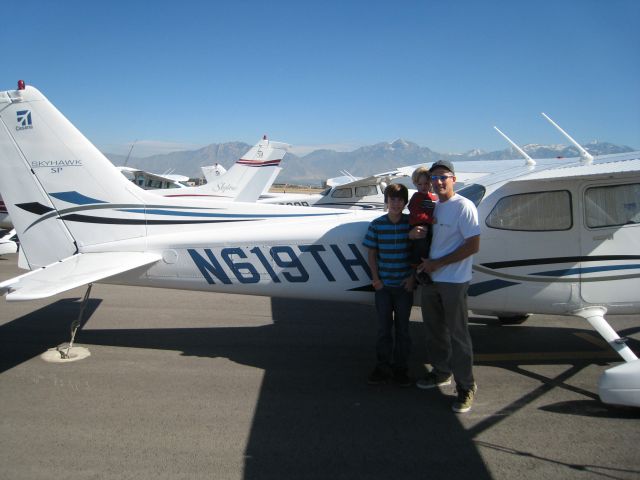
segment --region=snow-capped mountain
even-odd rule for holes
[[[350,152],[339,152],[331,150],[317,150],[301,157],[291,154],[286,155],[281,165],[284,169],[277,178],[277,182],[318,185],[328,178],[337,176],[342,170],[356,176],[365,176],[394,169],[401,166],[432,162],[438,159],[448,159],[454,162],[472,160],[494,160],[520,158],[519,154],[511,149],[488,152],[476,149],[460,154],[434,152],[427,147],[422,147],[404,139],[398,139],[392,142],[384,142],[362,147]],[[252,146],[239,141],[219,144],[212,144],[199,150],[178,152],[142,158],[130,158],[127,166],[139,168],[156,173],[161,173],[171,170],[175,173],[196,177],[202,176],[199,167],[219,163],[227,169]],[[563,145],[549,145],[527,144],[523,148],[532,158],[567,157],[574,157],[579,155],[575,147]],[[633,151],[630,147],[595,141],[582,146],[593,155],[600,155]],[[123,165],[126,157],[119,155],[105,154],[116,165]]]

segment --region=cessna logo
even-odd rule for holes
[[[17,120],[18,126],[15,127],[17,131],[29,129],[33,129],[32,123],[32,119],[30,110],[23,110],[21,111],[17,111]]]

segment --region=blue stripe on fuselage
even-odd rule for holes
[[[346,212],[316,213],[286,214],[243,214],[221,213],[191,212],[169,210],[153,209],[147,209],[142,208],[138,209],[118,209],[121,211],[131,213],[139,213],[153,215],[189,216],[190,217],[216,217],[249,218],[277,218],[300,217],[322,216],[340,214],[345,214]]]

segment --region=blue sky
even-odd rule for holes
[[[599,140],[640,148],[640,2],[635,0],[357,1],[116,1],[32,1],[12,3],[5,8],[0,35],[5,57],[0,73],[0,90],[14,89],[19,78],[38,88],[103,152],[126,153],[131,142],[138,140],[134,156],[170,149],[189,149],[208,144],[238,140],[253,144],[265,132],[272,139],[291,143],[301,151],[320,145],[349,150],[361,145],[403,138],[442,152],[461,152],[474,148],[496,150],[507,146],[491,127],[495,124],[518,143],[567,143],[539,114],[544,111],[580,142]]]

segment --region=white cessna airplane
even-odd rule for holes
[[[175,189],[158,189],[151,191],[155,194],[167,197],[198,198],[213,200],[221,200],[243,202],[256,202],[263,193],[267,192],[282,169],[279,165],[290,146],[286,143],[271,141],[265,136],[235,163],[229,170],[224,170],[223,166],[202,167],[207,183],[200,186]]]
[[[95,282],[246,294],[361,302],[373,302],[370,274],[362,241],[370,221],[381,213],[234,202],[203,202],[192,198],[160,197],[131,184],[37,89],[19,84],[19,89],[0,93],[0,189],[21,241],[19,265],[32,271],[0,283],[0,289],[8,301],[39,299]],[[475,274],[470,289],[470,309],[505,314],[522,312],[579,316],[588,320],[627,363],[606,370],[600,382],[600,398],[607,403],[640,406],[640,361],[604,319],[604,314],[640,314],[640,298],[636,292],[640,275],[640,161],[637,154],[581,162],[580,158],[561,168],[541,164],[525,165],[482,178],[458,192],[478,203],[482,229],[482,248],[474,259]]]
[[[130,167],[122,166],[115,167],[122,172],[124,176],[138,186],[155,194],[170,197],[199,197],[211,200],[242,201],[249,202],[258,200],[260,196],[269,190],[275,179],[282,169],[278,166],[290,146],[284,143],[271,141],[265,136],[239,159],[234,164],[228,171],[218,164],[201,168],[207,182],[203,185],[192,187],[186,184],[190,177],[173,174],[157,174]]]
[[[306,206],[360,210],[384,210],[384,187],[394,179],[393,175],[384,173],[364,178],[353,179],[343,183],[330,186],[321,192],[314,194],[301,194],[291,193],[262,195],[257,203],[302,206]]]
[[[400,167],[395,170],[376,174],[362,178],[343,176],[336,182],[328,181],[329,186],[322,192],[315,194],[271,194],[261,196],[258,202],[268,204],[307,206],[356,210],[384,210],[384,190],[389,183],[403,183],[409,190],[409,198],[416,191],[411,179],[411,175],[416,168],[426,164],[417,164],[410,166]],[[487,172],[461,172],[456,181],[456,189],[460,188],[472,179],[485,175]]]

